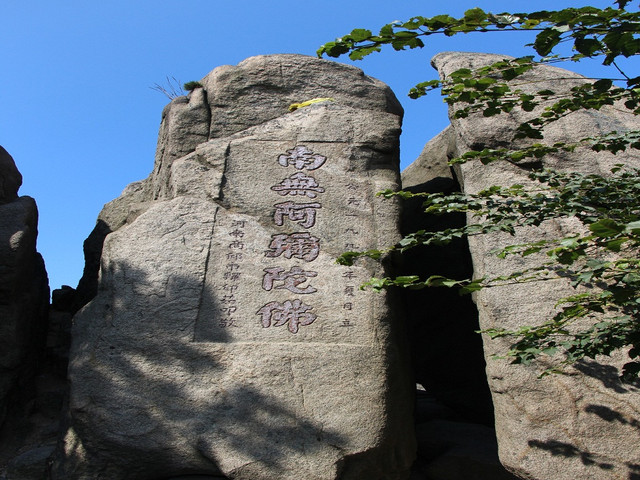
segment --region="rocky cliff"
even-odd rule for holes
[[[508,350],[509,342],[485,339],[486,373],[494,405],[496,431],[501,461],[510,470],[522,478],[539,480],[560,479],[624,479],[637,477],[640,447],[638,436],[640,393],[636,385],[622,384],[618,379],[625,355],[582,361],[565,375],[553,375],[539,379],[540,365],[522,366],[491,358]],[[530,168],[550,167],[558,170],[607,175],[614,164],[621,163],[636,167],[640,166],[640,156],[629,152],[616,156],[606,153],[595,153],[586,147],[547,156],[538,163],[515,164],[498,162],[486,166],[475,162],[462,163],[453,173],[446,166],[447,160],[473,149],[512,147],[515,130],[520,123],[538,114],[543,105],[531,113],[519,111],[488,118],[477,112],[465,118],[451,117],[451,126],[425,148],[423,155],[403,173],[403,186],[414,191],[445,191],[458,188],[463,192],[474,193],[494,185],[530,184],[527,174]],[[537,324],[553,316],[556,299],[574,292],[567,279],[546,282],[517,284],[483,290],[474,295],[480,329],[502,327],[512,330],[524,325]],[[580,225],[569,218],[546,221],[540,228],[519,229],[515,236],[494,234],[470,237],[467,252],[461,251],[461,258],[470,255],[474,277],[493,277],[534,266],[542,260],[533,256],[508,261],[497,258],[491,251],[502,246],[527,242],[540,238],[578,233]],[[545,142],[569,142],[613,131],[638,130],[638,119],[626,110],[613,106],[591,111],[575,112],[544,128]],[[551,67],[539,67],[518,78],[518,88],[531,93],[546,89],[561,93],[588,80],[574,73]],[[461,68],[474,69],[501,60],[503,56],[483,54],[443,53],[434,57],[433,64],[445,80],[451,72]]]

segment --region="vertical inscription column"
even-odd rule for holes
[[[236,292],[238,291],[242,275],[242,260],[244,259],[243,252],[245,245],[243,241],[245,221],[239,220],[231,220],[231,230],[228,234],[230,241],[227,248],[225,269],[223,275],[225,283],[219,287],[222,291],[220,296],[221,312],[218,323],[221,328],[238,327],[236,323],[236,314],[238,309]]]
[[[354,327],[354,321],[352,313],[354,305],[354,300],[356,288],[355,273],[350,269],[343,273],[342,277],[344,281],[344,295],[342,307],[342,322],[340,327]],[[344,230],[345,242],[344,247],[345,251],[351,251],[362,250],[364,246],[360,244],[360,234],[359,230],[353,227],[349,227]],[[345,207],[353,206],[360,207],[361,200],[354,195],[358,189],[357,185],[347,183],[346,187],[348,194]],[[358,216],[354,213],[350,213],[349,209],[345,208],[346,216],[353,217]]]
[[[288,270],[276,265],[264,269],[262,289],[268,292],[274,290],[285,290],[297,296],[283,302],[274,301],[266,303],[256,313],[260,318],[263,328],[285,326],[293,334],[298,334],[300,327],[310,325],[316,321],[317,315],[311,311],[313,306],[305,303],[307,297],[319,291],[312,284],[312,279],[318,276],[318,272],[311,270],[309,264],[316,260],[320,252],[320,240],[306,231],[273,235],[264,256],[270,258],[276,258],[283,256],[288,259],[295,258],[306,264],[294,265]],[[301,197],[301,199],[315,199],[326,190],[318,184],[314,177],[301,171],[312,171],[322,167],[327,160],[325,156],[314,153],[305,146],[300,145],[277,157],[277,164],[288,169],[292,167],[298,171],[270,188],[281,197]],[[295,199],[274,204],[273,222],[278,226],[283,226],[286,218],[306,230],[315,227],[317,215],[323,205],[319,201],[307,202],[299,202]]]

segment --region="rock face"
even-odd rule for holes
[[[638,477],[640,461],[640,440],[638,436],[640,393],[636,387],[622,384],[617,379],[623,358],[600,358],[583,362],[567,375],[554,375],[538,380],[539,366],[524,367],[489,358],[494,354],[506,351],[509,343],[484,338],[484,348],[487,359],[487,375],[495,409],[496,428],[501,462],[510,470],[523,478],[539,480],[558,479],[625,479]],[[564,281],[549,281],[538,285],[524,284],[482,290],[475,296],[481,328],[500,327],[515,329],[519,326],[535,324],[551,317],[556,299],[575,291]],[[441,163],[446,152],[457,156],[471,149],[513,147],[512,139],[516,126],[539,112],[515,112],[485,119],[480,112],[461,119],[452,118],[452,142],[446,148],[434,149],[434,157],[426,159],[404,178],[411,186],[429,180],[429,166],[423,162]],[[569,218],[547,222],[537,229],[520,230],[516,236],[488,235],[470,238],[469,245],[475,277],[492,277],[531,266],[540,260],[533,256],[511,261],[500,260],[489,252],[501,246],[526,242],[547,236],[568,235],[580,227]],[[638,119],[622,109],[604,108],[597,112],[577,112],[547,127],[544,142],[572,141],[616,130],[638,129]],[[463,192],[473,193],[493,185],[528,184],[527,169],[532,166],[497,163],[484,166],[471,162],[458,167],[456,177]],[[640,159],[636,154],[612,155],[577,149],[572,153],[563,153],[543,159],[543,167],[606,175],[616,162],[640,167]],[[587,80],[573,73],[552,67],[540,67],[518,79],[521,89],[534,92],[546,89],[562,91]],[[442,53],[433,58],[433,63],[443,77],[460,68],[477,68],[505,58],[496,55],[453,53]]]
[[[14,160],[4,148],[0,145],[0,204],[8,203],[14,200],[18,197],[18,190],[22,183],[22,177],[15,164]]]
[[[402,110],[389,88],[355,68],[297,55],[252,57],[238,65],[215,68],[189,97],[175,100],[163,111],[155,168],[148,179],[128,187],[120,198],[107,205],[99,218],[106,237],[102,251],[97,296],[75,316],[69,372],[71,387],[69,426],[53,476],[57,479],[99,479],[146,480],[194,475],[219,475],[237,479],[265,480],[406,479],[414,456],[411,388],[400,327],[391,297],[357,290],[362,281],[385,272],[375,263],[361,262],[352,267],[338,266],[333,259],[346,249],[375,248],[398,238],[398,205],[375,199],[375,192],[398,186],[398,140]],[[334,98],[288,114],[288,105],[316,97]]]
[[[37,224],[38,215],[35,201],[30,196],[17,197],[22,178],[11,156],[0,146],[0,426],[11,403],[18,404],[27,400],[33,392],[33,379],[38,361],[42,356],[46,334],[46,325],[49,296],[48,282],[43,260],[36,250]]]

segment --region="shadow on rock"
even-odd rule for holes
[[[527,443],[531,447],[547,451],[554,456],[560,456],[568,458],[577,458],[581,461],[583,465],[590,466],[595,466],[603,470],[610,470],[614,468],[613,464],[607,462],[605,458],[599,455],[586,451],[580,449],[574,445],[569,443],[552,440],[543,441],[537,440],[531,440]]]
[[[51,474],[55,480],[113,478],[121,480],[154,480],[172,478],[224,478],[223,471],[249,478],[261,478],[260,471],[285,472],[291,457],[303,458],[326,446],[344,444],[341,435],[308,418],[293,400],[289,405],[277,391],[291,389],[291,385],[277,385],[276,372],[289,367],[278,352],[260,359],[220,336],[218,342],[194,342],[193,337],[200,306],[203,302],[215,306],[217,300],[195,275],[174,275],[164,283],[161,293],[147,273],[121,262],[111,262],[103,266],[101,286],[96,297],[74,319],[74,336],[69,373],[71,392],[67,434],[59,449]]]

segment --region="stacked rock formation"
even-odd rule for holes
[[[380,247],[398,238],[398,205],[374,198],[377,191],[398,187],[398,142],[402,110],[389,88],[352,67],[296,55],[253,56],[236,66],[218,67],[201,81],[202,87],[172,102],[163,113],[155,165],[149,179],[131,185],[101,212],[96,232],[85,247],[88,257],[83,283],[87,297],[97,294],[75,317],[69,371],[71,385],[69,426],[52,476],[57,479],[153,479],[192,474],[258,480],[405,479],[414,457],[411,387],[397,314],[390,296],[358,291],[358,286],[372,276],[386,273],[376,263],[362,262],[352,267],[336,265],[334,258],[345,250]],[[288,105],[319,97],[332,98],[289,113]]]
[[[484,349],[487,360],[487,376],[494,404],[497,437],[501,462],[520,477],[533,480],[564,479],[610,479],[637,478],[640,461],[640,441],[638,435],[640,394],[635,386],[621,384],[618,378],[625,356],[624,351],[617,357],[583,361],[565,375],[554,375],[539,379],[540,366],[513,365],[490,357],[508,350],[509,342],[484,338]],[[421,158],[403,173],[403,187],[415,190],[432,190],[439,183],[449,188],[457,182],[463,192],[474,193],[494,185],[530,184],[527,174],[530,164],[509,164],[498,162],[485,166],[472,162],[461,165],[452,173],[446,167],[446,161],[467,151],[518,146],[512,141],[517,125],[540,113],[541,106],[532,113],[517,111],[485,119],[479,111],[464,118],[451,118],[451,126],[426,146]],[[567,281],[558,280],[534,284],[526,283],[482,290],[475,295],[480,327],[516,329],[520,326],[537,324],[552,317],[556,300],[575,292]],[[498,258],[490,252],[499,247],[580,232],[581,225],[569,218],[546,221],[540,228],[520,229],[515,236],[496,234],[477,236],[468,239],[475,277],[494,277],[534,266],[542,260],[534,255],[509,261]],[[638,130],[638,119],[623,108],[605,107],[598,111],[576,112],[544,128],[545,142],[570,142],[614,131]],[[563,152],[545,157],[540,165],[560,170],[607,175],[614,164],[620,163],[640,167],[640,156],[631,152],[616,156],[606,153],[595,154],[585,146],[570,153]],[[518,79],[518,88],[531,93],[546,89],[561,93],[588,80],[574,73],[551,67],[538,67]],[[431,61],[443,79],[459,68],[478,68],[506,58],[499,55],[455,53],[441,53]]]
[[[12,158],[4,148],[0,147],[0,426],[11,404],[22,404],[33,395],[33,382],[38,362],[42,356],[46,335],[46,324],[49,301],[48,281],[42,258],[36,250],[38,212],[34,199],[27,196],[18,197],[18,191],[23,179]]]

